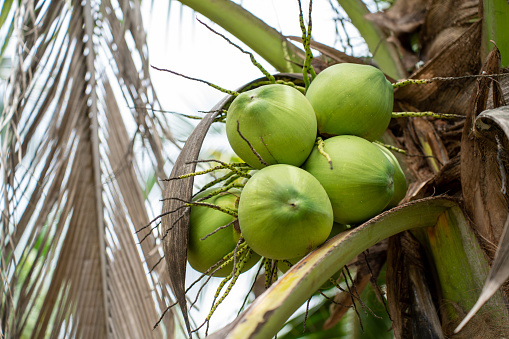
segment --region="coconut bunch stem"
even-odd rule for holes
[[[488,74],[468,75],[456,77],[436,77],[428,79],[408,79],[402,80],[392,84],[394,89],[402,87],[409,85],[414,85],[429,84],[434,82],[443,81],[454,81],[467,79],[478,78],[492,78],[500,76],[507,76],[507,73],[501,73],[499,74]]]
[[[391,145],[383,143],[379,141],[375,141],[373,142],[384,147],[388,149],[389,150],[406,155],[407,155],[407,151],[403,149],[401,149]]]
[[[229,263],[233,262],[233,258],[235,250],[229,253],[225,256],[219,261],[208,269],[208,270],[201,274],[199,278],[196,280],[187,288],[186,293],[204,277],[209,276],[206,282],[208,282],[215,272],[217,272],[220,268],[224,268],[227,264],[223,266],[222,265],[226,263],[228,260],[228,264]],[[247,245],[244,241],[238,247],[236,250],[241,251],[243,251]]]
[[[330,166],[330,169],[333,170],[333,166],[331,157],[330,156],[324,149],[324,142],[322,138],[318,136],[316,142],[318,149],[319,153],[324,156],[328,162]]]
[[[218,90],[224,93],[234,96],[238,96],[239,94],[238,92],[226,89],[223,88],[208,81],[197,78],[190,77],[172,70],[155,67],[155,66],[151,65],[152,68],[159,71],[169,72],[170,73],[184,78],[190,80],[201,82],[208,85],[213,88]]]
[[[240,178],[240,176],[231,171],[226,174],[208,183],[202,187],[198,193],[200,193],[204,191],[209,188],[213,187],[215,185],[224,181],[225,186],[226,185]]]
[[[304,62],[303,69],[303,78],[305,85],[306,91],[309,86],[312,79],[316,78],[316,73],[312,67],[311,63],[313,56],[310,47],[311,41],[312,21],[311,17],[312,9],[312,0],[310,0],[309,4],[309,8],[308,27],[306,28],[304,21],[301,1],[299,0],[299,17],[300,25],[302,33],[302,41],[303,45],[306,55]],[[311,74],[311,81],[309,78],[309,74]]]
[[[268,288],[276,281],[278,280],[277,271],[278,260],[274,260],[266,258],[264,262],[265,274],[265,287]]]
[[[437,113],[429,111],[424,111],[426,112],[393,112],[392,114],[392,118],[416,117],[431,117],[441,119],[464,119],[465,117],[466,116],[455,114]]]
[[[222,34],[216,31],[206,24],[197,18],[198,22],[205,26],[208,29],[215,34],[221,37],[226,40],[229,44],[235,47],[245,54],[248,54],[253,65],[257,67],[262,73],[264,75],[268,78],[270,83],[275,83],[275,79],[273,75],[272,75],[258,62],[257,61],[252,53],[245,50],[233,42],[228,38]]]
[[[208,199],[212,197],[228,191],[229,190],[233,188],[243,188],[245,184],[241,183],[238,183],[232,182],[228,184],[226,184],[222,187],[217,189],[210,193],[206,196],[200,198],[196,200],[196,202],[200,202],[204,200]]]
[[[250,168],[247,164],[243,163],[231,163],[227,165],[221,165],[215,166],[205,170],[186,174],[177,177],[166,179],[163,180],[168,181],[174,180],[183,179],[200,175],[208,174],[217,170],[228,169],[232,170],[231,169],[232,167],[237,168]]]
[[[221,207],[217,205],[203,202],[187,202],[185,205],[189,207],[195,206],[199,206],[206,207],[216,210],[217,210],[230,215],[236,218],[238,216],[237,211],[233,210],[229,208]]]
[[[214,159],[210,159],[206,160],[197,160],[190,163],[201,163],[212,162],[216,162],[220,164],[226,168],[238,174],[243,177],[250,178],[251,176],[247,173],[245,173],[241,171],[239,171],[237,167],[244,167],[248,169],[252,169],[250,166],[245,163],[227,163],[220,160]]]
[[[243,268],[252,255],[252,250],[246,246],[241,251],[240,247],[237,253],[234,249],[233,259],[234,267],[233,272],[223,279],[217,289],[214,298],[212,307],[204,323],[207,323],[206,335],[208,335],[208,331],[210,320],[212,316],[215,312],[217,308],[224,300],[228,296],[230,292],[237,280]],[[224,293],[220,296],[222,290],[228,281],[230,281]],[[202,324],[198,329],[204,325]],[[239,242],[243,240],[241,239]]]

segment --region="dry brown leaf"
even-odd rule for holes
[[[21,39],[16,49],[16,59],[8,85],[8,99],[1,123],[7,126],[5,137],[10,147],[2,147],[1,159],[6,173],[2,188],[8,209],[4,211],[0,237],[2,242],[1,261],[2,282],[6,292],[17,298],[1,299],[2,334],[8,337],[62,335],[90,338],[108,337],[137,338],[162,337],[174,332],[173,317],[166,317],[158,330],[152,328],[171,300],[167,275],[146,274],[146,267],[153,267],[160,259],[154,234],[138,248],[134,235],[135,229],[147,224],[149,219],[139,181],[137,161],[132,155],[132,140],[128,135],[117,102],[121,99],[123,107],[134,103],[144,109],[132,110],[137,123],[144,126],[145,136],[152,146],[155,171],[162,177],[166,154],[156,130],[163,131],[168,141],[172,141],[167,122],[155,116],[147,107],[151,92],[144,34],[137,1],[124,8],[130,14],[123,16],[123,28],[110,3],[106,0],[98,7],[90,8],[90,2],[46,1],[42,12],[33,2],[22,2],[16,16],[16,33]],[[104,74],[104,59],[116,66],[112,73]],[[134,50],[127,49],[126,34],[132,37],[136,45]],[[121,48],[122,55],[105,56],[112,52],[114,43]],[[92,36],[101,28],[101,43],[93,44]],[[125,97],[114,96],[109,80]],[[133,58],[141,61],[143,72],[136,67]]]
[[[434,57],[439,50],[438,46],[441,44],[437,39],[442,41],[447,40],[445,35],[438,37],[449,28],[456,27],[460,29],[464,29],[469,27],[471,22],[479,17],[479,0],[432,0],[428,6],[423,27],[420,34],[420,40],[422,47],[422,56],[425,61],[429,60]],[[445,48],[448,44],[442,46]]]
[[[427,8],[431,0],[398,0],[386,11],[367,14],[366,18],[374,22],[384,29],[391,31],[397,34],[414,32],[417,28],[423,24]]]
[[[477,83],[477,87],[472,93],[472,98],[463,133],[461,155],[461,179],[466,209],[473,222],[473,226],[479,234],[481,241],[496,244],[498,243],[507,217],[508,203],[506,195],[501,193],[500,189],[502,186],[499,165],[497,158],[497,143],[494,137],[487,139],[475,132],[474,128],[477,115],[486,109],[489,92],[492,82],[491,78],[481,78]],[[499,74],[500,55],[496,46],[489,56],[482,70],[486,74]],[[495,252],[488,252],[491,259]],[[506,144],[501,137],[500,141]]]
[[[405,233],[391,237],[389,241],[387,264],[387,276],[386,280],[387,290],[387,302],[393,326],[394,335],[396,339],[425,336],[432,338],[444,338],[438,316],[430,294],[429,287],[426,282],[426,272],[423,265],[422,251],[420,243],[409,233]]]
[[[395,102],[395,110],[401,110],[401,103],[414,107],[419,111],[432,111],[436,112],[460,114],[464,115],[468,108],[468,103],[470,94],[475,82],[474,78],[450,81],[442,81],[424,85],[411,85],[396,89],[394,94]],[[481,26],[479,22],[470,26],[467,31],[449,45],[440,51],[433,59],[428,62],[411,76],[412,79],[429,79],[435,77],[458,77],[468,75],[477,74],[480,67],[479,57]]]
[[[167,270],[171,278],[171,284],[173,292],[180,306],[189,335],[191,330],[187,309],[187,304],[185,292],[185,277],[187,258],[187,246],[189,237],[188,233],[189,225],[189,208],[185,207],[185,201],[191,201],[193,190],[194,177],[190,177],[185,179],[173,180],[167,182],[163,195],[162,237]],[[201,121],[187,140],[177,160],[169,178],[176,178],[182,175],[194,172],[203,141],[211,125],[219,112],[217,110],[207,114]]]

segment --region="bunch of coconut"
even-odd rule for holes
[[[240,236],[255,253],[268,259],[293,261],[304,256],[329,238],[334,225],[358,225],[370,219],[386,209],[397,205],[406,194],[407,184],[402,170],[393,154],[382,146],[372,142],[380,138],[389,125],[393,106],[393,87],[380,70],[372,66],[342,63],[329,67],[316,76],[309,86],[305,94],[291,86],[280,84],[265,85],[238,95],[229,107],[226,120],[227,138],[234,152],[251,167],[257,170],[241,190],[230,191],[213,198],[217,204],[237,209],[238,220],[219,211],[197,212],[201,207],[193,207],[191,213],[189,260],[192,266],[202,272],[235,247]],[[220,254],[215,246],[214,252],[205,245],[206,241],[198,241],[199,237],[226,223],[232,223],[231,228],[220,241],[225,248]],[[207,224],[206,230],[199,230],[192,224]],[[194,220],[193,213],[202,217],[201,223]],[[252,266],[257,260],[250,259],[245,268]],[[195,255],[197,247],[206,255]],[[213,258],[211,252],[219,254]]]

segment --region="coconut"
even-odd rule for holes
[[[401,200],[405,197],[408,187],[405,175],[397,159],[392,152],[385,147],[378,144],[374,144],[378,146],[391,162],[395,170],[394,179],[394,192],[393,197],[388,204],[386,208],[392,208],[398,205]]]
[[[393,196],[394,190],[393,178],[394,174],[394,167],[381,150],[371,142],[357,136],[343,135],[330,138],[324,141],[324,151],[331,157],[333,169],[324,155],[320,153],[316,146],[303,166],[303,168],[319,180],[326,191],[331,201],[334,212],[334,221],[343,224],[356,224],[366,221],[381,212],[386,207]]]
[[[346,135],[355,135],[373,141],[379,138],[387,128],[391,118],[393,106],[393,88],[391,84],[385,77],[384,73],[372,66],[346,63],[341,63],[327,68],[317,75],[308,88],[306,96],[316,112],[319,133],[325,136]]]
[[[298,262],[304,257],[299,257],[297,258],[290,259],[283,261],[277,261],[278,268],[282,273],[286,273],[290,268]],[[334,237],[339,234],[344,232],[348,230],[349,226],[340,224],[334,222],[331,232],[326,240],[328,240]],[[329,279],[319,288],[322,290],[332,288],[334,285]],[[341,275],[341,270],[337,271],[331,278],[337,281]]]
[[[233,150],[240,158],[253,167],[259,169],[265,166],[253,151],[251,147],[258,153],[265,163],[270,165],[279,163],[299,166],[305,161],[312,149],[316,138],[317,130],[315,113],[311,105],[303,94],[294,88],[285,85],[274,84],[264,86],[242,93],[235,98],[228,110],[226,121],[226,131],[228,140]]]
[[[312,175],[297,167],[283,164],[278,164],[261,169],[251,177],[243,189],[238,208],[239,225],[243,236],[247,244],[257,253],[267,258],[280,260],[294,258],[303,256],[324,242],[330,234],[333,223],[332,207],[326,192],[319,182]]]
[[[233,223],[203,240],[202,239],[207,235],[222,226],[229,224],[235,220],[233,216],[211,208],[203,206],[192,206],[190,216],[188,254],[188,263],[197,271],[204,273],[212,266],[221,260],[225,256],[234,250],[240,237],[240,231]],[[225,208],[235,209],[235,202],[240,194],[239,190],[233,189],[227,192],[224,192],[203,201],[212,204]],[[234,265],[230,264],[215,273],[214,277],[224,277],[231,273]],[[251,258],[244,266],[243,272],[254,266],[260,258],[258,254],[253,254]],[[212,188],[205,191],[194,197],[193,201],[206,196],[217,189]]]

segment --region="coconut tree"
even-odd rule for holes
[[[503,75],[508,53],[504,16],[508,5],[502,1],[396,1],[384,12],[376,8],[388,4],[375,2],[369,10],[361,0],[339,0],[330,7],[338,13],[338,29],[350,21],[359,31],[371,50],[371,58],[358,58],[320,43],[320,37],[311,37],[312,21],[302,19],[302,37],[285,37],[234,2],[226,0],[183,0],[179,1],[225,28],[280,72],[273,80],[268,72],[245,88],[272,80],[305,86],[306,77],[335,63],[369,63],[378,66],[394,83],[405,78],[415,80],[394,86],[394,116],[382,142],[395,148],[410,185],[403,203],[357,227],[341,233],[296,264],[240,314],[236,320],[210,337],[267,338],[275,335],[300,305],[310,305],[307,311],[297,314],[277,337],[298,337],[304,328],[321,337],[338,337],[349,327],[355,336],[434,337],[453,336],[453,331],[478,298],[483,287],[495,294],[458,336],[482,335],[495,338],[507,335],[507,291],[496,292],[505,279],[503,233],[507,217],[506,180],[507,119],[504,107],[509,81]],[[193,178],[168,181],[164,188],[163,216],[151,222],[152,212],[144,197],[172,167],[172,177],[193,172],[205,133],[231,101],[229,96],[199,123],[175,161],[170,155],[176,148],[165,117],[156,113],[160,106],[149,76],[149,62],[138,1],[2,1],[0,21],[5,37],[0,54],[10,39],[14,56],[6,86],[1,121],[2,212],[1,249],[2,295],[0,313],[0,333],[6,337],[74,336],[79,337],[173,337],[175,320],[183,319],[182,327],[190,332],[197,327],[189,318],[185,283],[188,214],[170,213],[191,200]],[[337,290],[321,294],[316,292],[328,278],[339,272]],[[463,118],[441,119],[436,113],[454,114]],[[176,297],[181,316],[175,316],[172,297]],[[322,55],[311,61],[310,46]]]
[[[305,87],[314,74],[336,62],[372,63],[384,71],[394,86],[394,118],[382,139],[398,156],[410,184],[405,198],[399,205],[346,232],[340,233],[300,261],[275,283],[271,285],[270,265],[265,267],[270,287],[231,323],[210,337],[217,338],[267,338],[277,334],[291,315],[311,298],[324,282],[338,271],[342,273],[340,292],[333,297],[326,296],[324,305],[307,310],[303,318],[313,319],[314,329],[326,337],[339,336],[338,332],[325,332],[340,323],[350,323],[354,336],[386,333],[397,338],[418,337],[460,337],[475,336],[502,337],[508,332],[507,291],[499,289],[507,278],[505,237],[507,225],[506,166],[508,78],[504,76],[509,52],[503,27],[509,6],[503,1],[396,1],[385,11],[370,12],[362,1],[338,0],[334,8],[341,9],[360,32],[370,48],[372,58],[361,60],[311,39],[312,16],[305,22],[301,16],[302,37],[284,37],[232,1],[180,1],[214,21],[242,41],[281,72],[295,72],[296,67],[303,70],[300,76],[286,73],[257,79],[238,91],[269,82],[290,81]],[[162,216],[165,256],[174,291],[189,332],[193,331],[188,320],[184,285],[188,220],[187,212],[192,193],[193,177],[186,174],[194,172],[199,151],[208,128],[228,106],[233,98],[227,97],[198,126],[185,145],[171,175],[164,193],[165,203]],[[377,303],[382,305],[381,312],[385,317],[361,315],[374,308]],[[321,53],[311,64],[310,46]],[[298,329],[299,317],[288,324]],[[325,316],[319,311],[329,307],[333,310]],[[301,42],[303,46],[292,45],[289,40]],[[285,337],[288,328],[277,337]],[[373,327],[363,327],[362,320]],[[286,337],[297,337],[294,331]],[[344,317],[355,312],[357,317]]]

